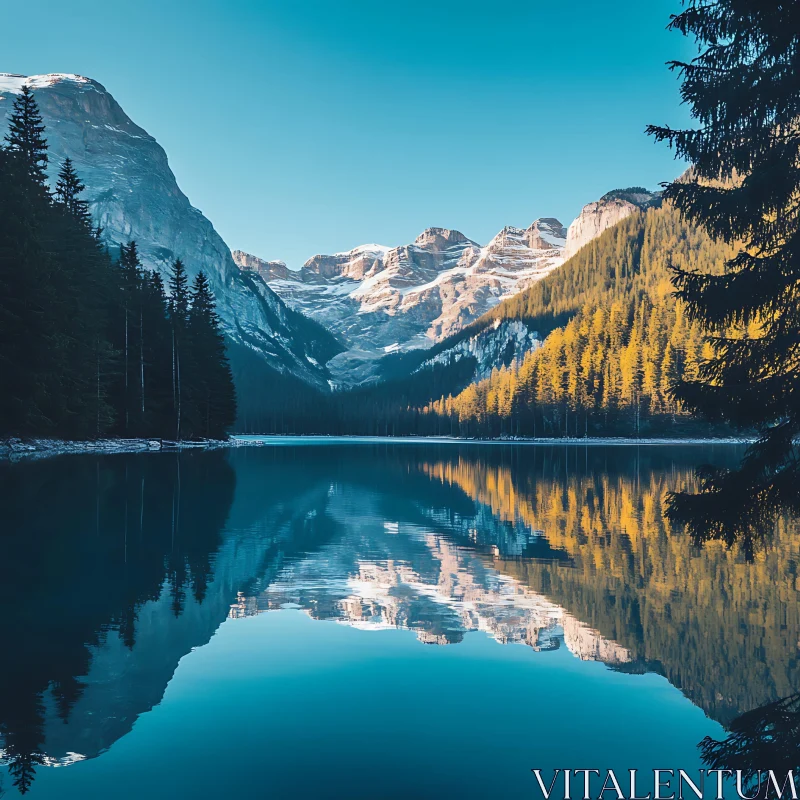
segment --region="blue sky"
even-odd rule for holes
[[[24,73],[75,72],[97,79],[111,91],[129,115],[163,144],[179,183],[194,204],[209,217],[230,246],[298,266],[311,255],[349,249],[361,243],[403,244],[429,226],[454,227],[483,244],[506,224],[525,227],[538,216],[556,216],[568,225],[583,205],[611,189],[632,185],[652,186],[681,172],[668,149],[643,135],[646,123],[684,122],[676,78],[663,66],[667,59],[689,55],[689,43],[664,29],[679,0],[562,0],[439,0],[392,2],[377,0],[135,0],[37,0],[35,11],[25,2],[4,3],[1,71]]]

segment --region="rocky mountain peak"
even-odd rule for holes
[[[233,250],[231,253],[234,261],[241,270],[247,272],[253,272],[261,276],[265,281],[289,279],[290,275],[290,271],[285,262],[278,260],[266,261],[255,256],[240,250]]]
[[[565,246],[567,235],[567,229],[557,218],[541,218],[534,221],[525,232],[526,239],[530,248],[535,249],[559,249]]]
[[[275,278],[269,283],[287,304],[331,329],[346,349],[326,364],[337,387],[353,385],[375,379],[380,359],[387,353],[425,347],[461,329],[506,297],[542,278],[561,263],[565,231],[558,219],[546,218],[536,220],[527,230],[508,225],[484,248],[455,229],[428,228],[412,243],[392,248],[366,244],[344,253],[312,256],[299,273],[288,271],[288,278]]]
[[[495,250],[510,245],[526,246],[524,241],[525,233],[523,229],[513,226],[505,226],[490,242],[487,246],[488,249]]]
[[[605,194],[600,200],[586,205],[568,229],[565,253],[565,258],[569,258],[586,244],[599,236],[606,230],[632,214],[656,204],[660,201],[660,193],[652,193],[641,187],[633,187],[628,189],[614,190]]]
[[[167,274],[176,257],[184,259],[191,280],[201,269],[208,276],[224,328],[230,339],[258,354],[266,364],[317,385],[327,387],[327,374],[318,364],[320,330],[289,309],[253,272],[240,270],[229,249],[210,222],[198,209],[194,208],[178,186],[164,150],[156,140],[129,118],[113,96],[98,82],[82,76],[67,74],[25,76],[2,73],[0,77],[0,139],[5,134],[15,95],[26,85],[32,88],[43,119],[49,150],[48,178],[52,186],[64,159],[69,156],[86,188],[85,193],[94,221],[101,226],[104,240],[111,250],[135,238],[144,267]]]
[[[389,248],[378,244],[368,244],[357,247],[352,250],[331,255],[318,254],[313,256],[305,262],[301,271],[300,278],[306,282],[312,282],[325,281],[342,277],[360,280],[370,273],[381,268]]]
[[[476,245],[463,234],[459,231],[435,227],[425,229],[415,240],[414,245],[427,249],[436,250],[445,249],[454,245]]]

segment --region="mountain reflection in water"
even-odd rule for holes
[[[457,645],[469,631],[482,631],[496,640],[548,651],[563,647],[580,659],[601,661],[618,671],[660,673],[712,718],[725,724],[741,713],[797,691],[800,620],[797,523],[781,518],[770,542],[748,564],[741,553],[714,542],[698,550],[662,520],[667,492],[691,486],[693,469],[701,461],[733,464],[741,452],[731,447],[553,447],[383,444],[239,448],[228,451],[62,458],[0,467],[0,495],[6,523],[0,537],[0,639],[5,645],[0,671],[0,742],[10,785],[27,792],[40,766],[68,764],[99,755],[130,731],[137,718],[159,703],[181,657],[207,643],[224,620],[287,607],[363,629],[400,628],[414,630],[421,643]]]

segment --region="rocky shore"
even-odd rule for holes
[[[179,442],[153,438],[143,438],[129,439],[115,438],[75,441],[39,438],[33,439],[9,438],[0,441],[0,459],[16,460],[47,457],[65,454],[88,453],[100,453],[109,454],[133,452],[146,452],[198,448],[205,449],[229,445],[227,441],[216,440],[186,441]]]

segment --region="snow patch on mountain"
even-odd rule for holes
[[[62,73],[56,73],[33,76],[27,76],[10,73],[0,73],[0,90],[16,94],[21,93],[23,86],[27,85],[33,90],[51,87],[57,84],[68,82],[81,85],[82,88],[94,90],[95,86],[91,79],[76,74]]]
[[[444,366],[458,362],[465,358],[475,358],[476,365],[472,381],[478,381],[490,376],[493,369],[509,365],[515,361],[521,362],[527,353],[541,347],[542,340],[537,332],[530,329],[526,323],[520,320],[497,320],[492,325],[425,360],[414,372],[419,372],[437,365]]]
[[[274,264],[235,250],[234,258],[242,269],[258,269],[285,303],[324,325],[338,337],[346,349],[327,364],[337,387],[356,385],[376,378],[379,358],[389,353],[427,347],[458,331],[504,299],[526,288],[562,264],[567,230],[557,219],[543,217],[526,229],[505,227],[484,247],[457,231],[443,228],[427,228],[410,244],[392,248],[377,244],[362,245],[346,252],[311,257],[299,271],[268,266]]]

